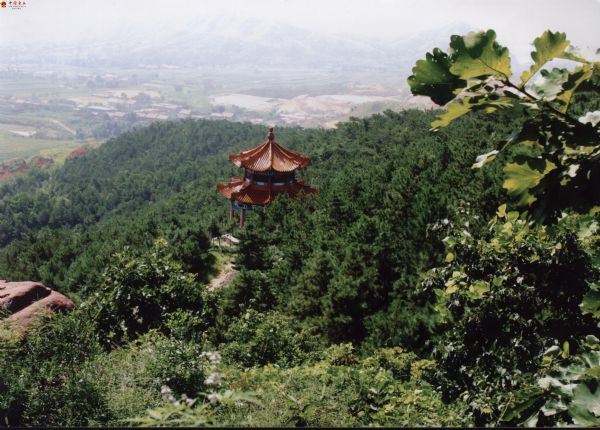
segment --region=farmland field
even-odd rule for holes
[[[0,63],[0,100],[0,163],[13,158],[25,158],[37,155],[42,151],[63,154],[89,142],[101,142],[137,127],[141,127],[153,121],[193,118],[225,119],[235,121],[247,121],[257,124],[332,128],[350,116],[366,116],[385,109],[401,110],[408,100],[405,92],[400,91],[396,76],[380,77],[377,83],[367,74],[355,74],[352,79],[341,80],[337,71],[277,69],[204,67],[188,68],[167,66],[120,68],[92,68],[58,65],[46,66],[43,71],[33,65],[23,64],[17,68]]]
[[[61,154],[70,152],[77,147],[82,145],[82,142],[71,140],[39,139],[31,137],[25,137],[16,135],[7,130],[1,124],[0,131],[0,162],[10,159],[17,158],[27,158],[36,155],[42,155],[41,152],[52,153]]]

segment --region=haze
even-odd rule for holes
[[[172,31],[198,18],[225,15],[237,17],[256,17],[279,23],[283,23],[326,34],[345,34],[391,40],[412,35],[421,31],[459,23],[463,23],[475,29],[495,28],[499,36],[499,40],[510,48],[522,60],[526,60],[531,40],[547,28],[566,32],[574,44],[583,49],[593,51],[600,46],[600,1],[596,0],[529,0],[525,2],[513,0],[496,1],[456,0],[410,0],[404,1],[382,0],[267,0],[239,1],[231,0],[184,2],[180,1],[116,0],[97,1],[85,0],[29,0],[26,8],[18,11],[3,10],[0,16],[0,43],[4,45],[46,43],[107,38],[112,33],[122,33],[123,29],[146,32],[150,35]]]

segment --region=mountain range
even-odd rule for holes
[[[205,18],[194,18],[176,29],[157,29],[152,33],[126,28],[111,33],[101,40],[83,37],[75,42],[59,44],[45,44],[24,48],[18,45],[8,45],[3,48],[4,61],[12,64],[29,63],[63,64],[88,67],[102,66],[122,68],[143,65],[169,65],[183,67],[237,67],[303,69],[351,72],[396,70],[402,74],[409,74],[414,62],[433,46],[447,46],[450,34],[464,34],[473,29],[462,23],[425,31],[392,41],[346,35],[329,35],[258,18],[237,18],[233,16],[221,15]]]

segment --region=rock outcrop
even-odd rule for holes
[[[55,163],[52,159],[39,156],[35,156],[27,160],[21,158],[3,161],[0,165],[0,181],[22,175],[31,168],[47,168]]]
[[[68,298],[62,294],[51,289],[40,283],[28,281],[24,282],[8,282],[0,280],[0,308],[10,314],[1,321],[4,324],[8,323],[17,331],[24,334],[34,321],[51,313],[70,310],[74,308],[75,304]]]
[[[67,155],[66,159],[69,160],[76,158],[83,157],[87,155],[88,151],[85,147],[79,147]]]
[[[29,164],[30,166],[41,167],[47,167],[53,165],[54,163],[53,159],[43,157],[39,156],[35,156],[30,159]]]
[[[12,160],[6,161],[0,163],[0,180],[9,178],[23,174],[27,169],[27,164],[26,160],[22,159],[16,159]]]

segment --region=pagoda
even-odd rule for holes
[[[316,190],[295,177],[295,170],[307,167],[311,162],[311,158],[280,146],[275,140],[273,129],[270,127],[267,140],[255,148],[229,156],[229,160],[239,168],[244,168],[244,177],[233,177],[230,183],[222,183],[217,185],[217,190],[226,198],[230,199],[230,219],[234,217],[234,210],[240,210],[240,228],[244,225],[246,210],[252,210],[252,206],[262,206],[270,204],[278,194],[285,193],[295,198],[301,192],[315,194]]]

